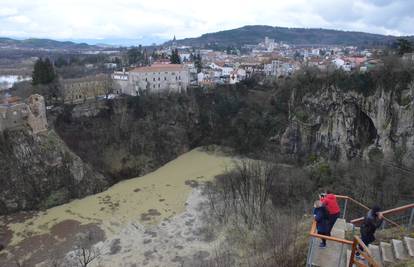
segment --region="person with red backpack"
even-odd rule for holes
[[[337,219],[339,218],[340,214],[340,208],[337,202],[336,196],[329,191],[328,191],[324,194],[320,194],[320,199],[322,203],[328,211],[329,221],[328,233],[330,234],[333,227]]]

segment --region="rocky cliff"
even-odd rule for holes
[[[4,214],[20,210],[24,210],[49,207],[66,202],[70,199],[84,196],[101,191],[106,187],[108,183],[102,175],[94,171],[69,149],[56,133],[52,130],[46,131],[41,133],[35,134],[29,129],[22,128],[18,130],[6,131],[0,134],[0,214]]]
[[[411,83],[408,88],[397,93],[395,91],[378,88],[374,93],[368,96],[352,91],[345,92],[334,87],[324,90],[320,90],[316,93],[306,95],[300,99],[291,99],[290,123],[281,139],[281,145],[286,153],[291,154],[311,155],[315,156],[324,155],[334,160],[345,161],[356,158],[361,158],[375,160],[384,160],[406,166],[411,166],[414,162],[414,105],[413,101],[414,91],[414,83]]]
[[[55,123],[56,130],[62,138],[77,155],[107,176],[112,178],[111,183],[145,174],[157,168],[189,150],[191,141],[188,134],[194,124],[192,103],[188,97],[177,95],[159,97],[155,96],[122,98],[107,102],[103,101],[66,107],[65,111],[58,116]]]
[[[277,155],[283,160],[291,160],[287,155],[304,160],[320,157],[343,162],[360,158],[378,161],[386,161],[396,165],[410,167],[414,162],[414,82],[402,90],[388,90],[378,87],[368,94],[351,90],[344,90],[334,86],[327,87],[317,86],[315,91],[304,90],[302,96],[289,86],[276,88],[254,84],[196,92],[192,95],[150,95],[138,97],[124,97],[109,101],[89,102],[73,106],[68,105],[59,107],[48,115],[50,125],[56,130],[37,134],[24,130],[5,131],[0,137],[0,181],[3,185],[0,190],[0,213],[52,206],[65,202],[72,198],[80,197],[100,191],[117,181],[146,174],[194,147],[214,144],[233,148],[236,153],[257,157],[267,154]]]

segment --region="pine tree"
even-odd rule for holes
[[[181,64],[181,62],[177,48],[176,50],[175,48],[172,52],[170,59],[171,64]]]
[[[33,85],[44,84],[48,84],[54,81],[56,77],[56,74],[53,65],[49,59],[47,57],[44,61],[41,57],[35,62],[34,69],[32,75],[32,81]]]
[[[197,73],[200,73],[202,68],[202,59],[200,54],[198,54],[196,56],[195,55],[194,64],[197,70]]]
[[[410,53],[414,51],[414,44],[413,44],[409,41],[406,39],[401,38],[396,41],[397,50],[398,54],[401,56],[405,54],[406,53]]]

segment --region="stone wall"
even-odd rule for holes
[[[15,103],[17,104],[4,105],[0,105],[0,131],[3,131],[7,129],[13,129],[22,127],[26,124],[29,112],[27,105],[24,103]]]
[[[48,122],[47,124],[46,111],[45,102],[43,96],[36,94],[37,95],[32,95],[28,98],[27,103],[30,111],[28,116],[27,121],[29,125],[32,129],[33,133],[36,134],[47,130]]]
[[[41,95],[35,94],[37,95],[32,95],[24,102],[13,103],[0,105],[0,132],[7,130],[14,130],[24,128],[28,125],[32,130],[32,132],[36,134],[43,131],[47,131],[47,123],[45,103],[44,99]]]

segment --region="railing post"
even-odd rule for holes
[[[353,267],[354,260],[356,249],[356,241],[354,237],[354,243],[353,241],[351,255],[349,260],[349,264],[348,267]]]
[[[311,236],[310,239],[308,253],[307,262],[306,266],[308,267],[312,267],[312,261],[313,249],[314,237]]]
[[[344,209],[343,214],[343,219],[345,219],[347,208],[348,199],[345,199]]]
[[[355,226],[356,225],[352,224],[352,236],[355,236]]]
[[[409,218],[409,223],[408,227],[411,228],[413,227],[414,213],[414,208],[412,208],[411,211],[410,220]]]

